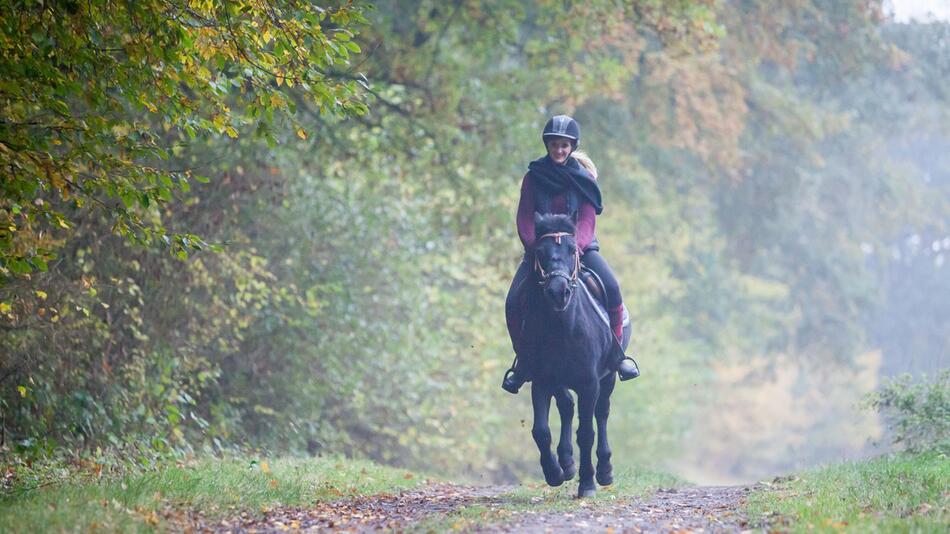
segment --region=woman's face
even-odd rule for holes
[[[562,137],[551,137],[546,144],[548,154],[553,161],[557,164],[563,164],[571,153],[573,148],[572,140]]]

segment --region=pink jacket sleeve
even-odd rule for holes
[[[519,235],[526,250],[533,246],[535,238],[534,211],[535,211],[533,186],[528,173],[523,178],[519,203],[516,218],[516,222]]]
[[[582,253],[592,243],[595,233],[595,229],[596,211],[592,204],[588,202],[583,202],[577,212],[576,235],[576,241],[579,249]]]

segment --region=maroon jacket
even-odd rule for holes
[[[535,211],[535,192],[530,173],[524,176],[522,183],[520,199],[516,219],[517,228],[522,242],[526,249],[530,249],[534,245],[535,235],[534,215]],[[582,201],[577,211],[576,232],[576,240],[579,250],[583,253],[590,245],[594,239],[596,212],[591,202]],[[552,198],[551,213],[567,214],[567,199],[565,193]]]

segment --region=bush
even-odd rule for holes
[[[919,382],[914,382],[910,375],[903,375],[891,381],[869,396],[868,405],[883,415],[893,435],[894,442],[911,451],[920,451],[936,449],[945,452],[950,451],[950,370],[945,370],[930,382],[925,375]]]

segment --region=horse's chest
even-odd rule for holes
[[[591,347],[571,340],[563,340],[553,339],[541,346],[541,359],[543,370],[541,374],[562,377],[579,377],[594,373],[594,368]]]

